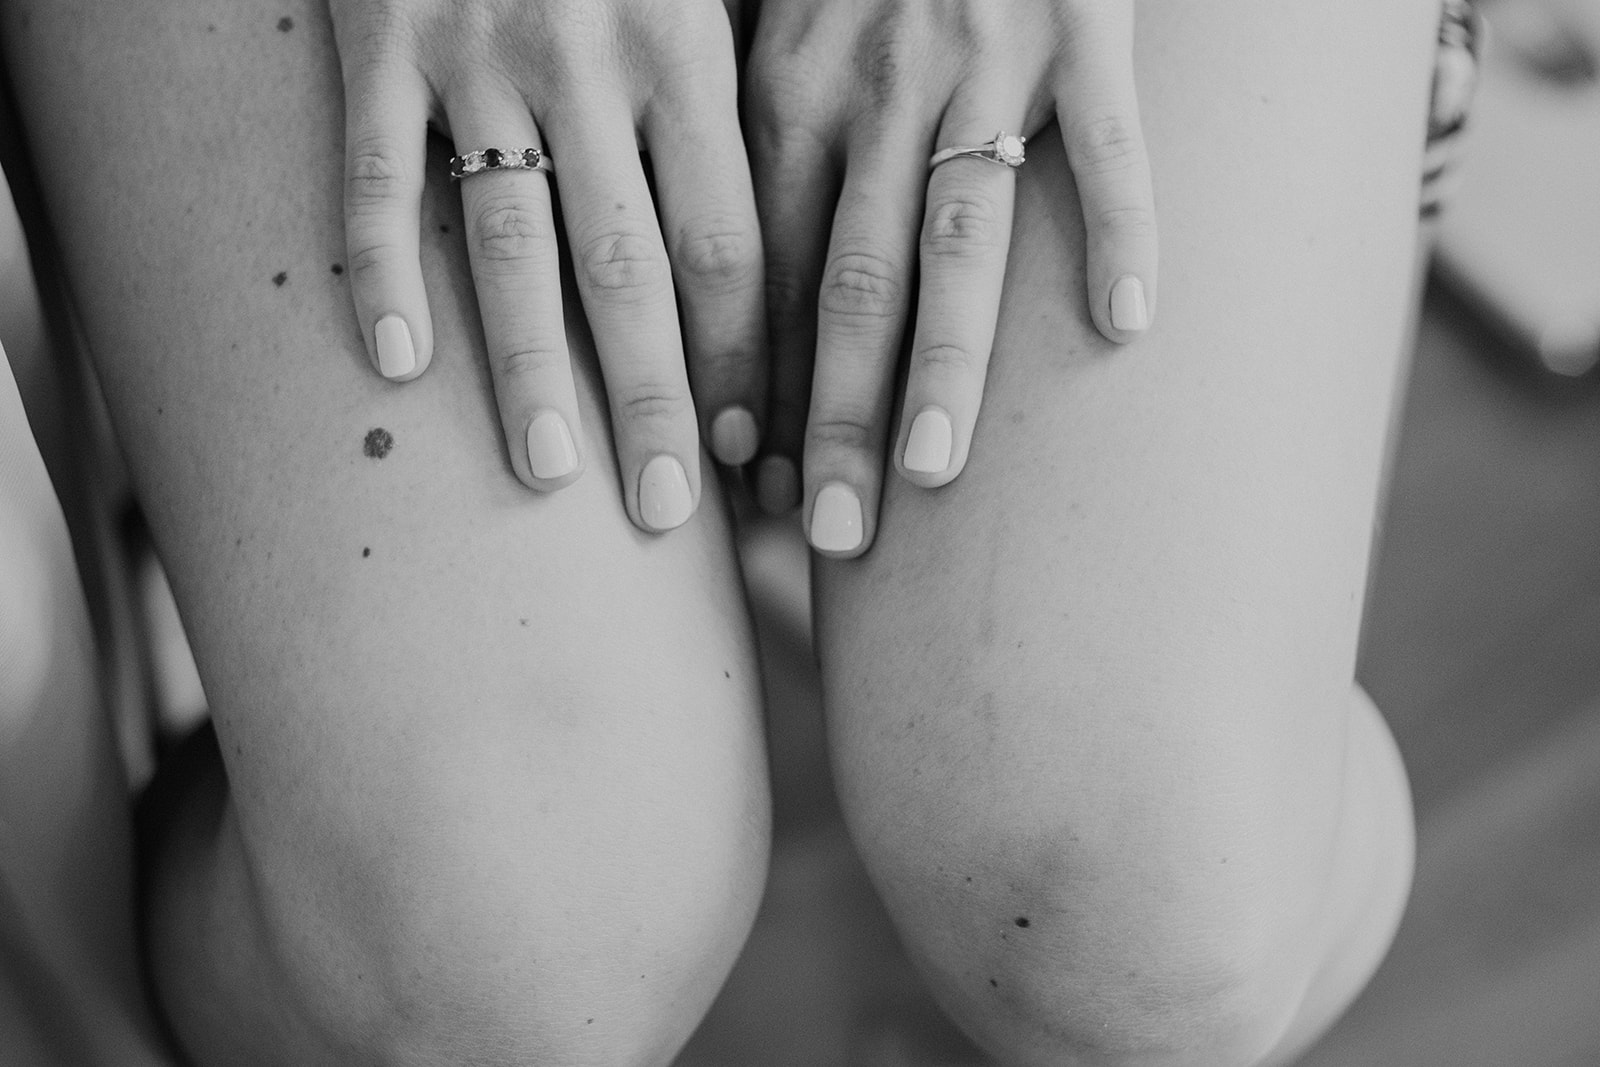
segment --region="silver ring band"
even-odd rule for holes
[[[553,159],[539,148],[510,149],[488,148],[475,150],[462,155],[452,156],[449,162],[449,171],[452,180],[460,180],[478,173],[499,170],[537,170],[553,177],[554,173]]]
[[[1025,160],[1025,137],[1002,130],[989,142],[973,146],[953,146],[936,152],[929,160],[929,170],[934,169],[941,164],[957,158],[965,157],[978,159],[1012,168],[1020,167]]]

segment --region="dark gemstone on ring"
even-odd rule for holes
[[[466,159],[461,156],[453,156],[450,161],[450,173],[453,178],[462,178],[465,174]]]
[[[500,149],[494,148],[489,148],[484,151],[484,159],[486,167],[491,169],[501,167],[503,160],[503,155]]]
[[[522,153],[524,165],[528,168],[533,169],[538,168],[541,157],[538,148],[527,148]]]

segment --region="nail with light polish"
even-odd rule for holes
[[[671,455],[657,455],[646,464],[640,476],[639,487],[639,508],[643,522],[651,529],[660,532],[676,528],[688,520],[693,510],[693,498],[683,465]]]
[[[798,505],[800,496],[800,479],[795,465],[788,457],[780,455],[769,455],[761,460],[757,467],[755,483],[757,499],[764,511],[773,517],[786,515]]]
[[[1119,330],[1137,332],[1145,330],[1148,325],[1148,313],[1143,285],[1135,275],[1125,275],[1117,280],[1111,288],[1110,299],[1110,316],[1113,327]]]
[[[931,474],[942,473],[949,467],[953,444],[953,428],[948,415],[940,409],[929,407],[918,413],[911,424],[903,456],[903,465],[907,471]]]
[[[728,466],[742,466],[753,458],[759,446],[759,431],[754,417],[750,411],[740,406],[730,406],[719,413],[711,423],[711,451],[718,461]]]
[[[566,420],[556,411],[547,409],[539,412],[530,420],[526,435],[526,447],[532,474],[539,479],[557,479],[567,475],[577,468],[578,456],[574,441]]]
[[[810,541],[815,548],[822,551],[849,552],[860,546],[864,535],[861,503],[855,492],[846,483],[830,482],[820,489],[814,501],[810,527]]]
[[[391,379],[402,377],[413,372],[416,366],[416,355],[410,331],[406,321],[398,315],[388,315],[377,321],[374,330],[376,347],[380,372],[385,377]]]

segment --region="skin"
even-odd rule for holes
[[[766,789],[752,653],[723,513],[704,506],[672,537],[643,536],[629,520],[582,314],[566,309],[590,474],[556,495],[528,495],[506,464],[454,189],[424,187],[421,259],[437,341],[431,373],[402,389],[371,375],[361,326],[331,265],[340,260],[340,85],[331,31],[318,12],[254,3],[9,2],[4,34],[36,146],[94,144],[120,162],[113,171],[38,152],[90,340],[213,704],[217,742],[175,786],[149,917],[161,999],[188,1050],[203,1062],[667,1062],[721,983],[755,907],[765,861]],[[1351,682],[1360,600],[1406,307],[1433,18],[1429,4],[1372,0],[1338,12],[1246,0],[1202,12],[1166,5],[1141,9],[1135,56],[1162,215],[1165,286],[1160,327],[1113,350],[1084,309],[1085,239],[1064,150],[1039,136],[1017,181],[1015,225],[984,402],[962,478],[935,492],[892,478],[872,552],[818,566],[815,606],[841,804],[877,885],[937,997],[969,1032],[1007,1064],[1262,1063],[1284,1058],[1354,996],[1389,938],[1409,877],[1409,812],[1392,742]],[[395,439],[383,460],[362,454],[375,426]]]
[[[0,350],[0,1061],[8,1063],[120,1063],[145,1067],[171,1062],[142,989],[134,933],[131,826],[124,779],[96,682],[99,666],[67,531],[34,442],[7,362]]]
[[[431,361],[435,335],[417,248],[425,120],[446,133],[458,149],[542,147],[555,159],[564,193],[558,227],[549,177],[520,170],[473,173],[460,182],[473,274],[510,466],[531,489],[556,492],[583,474],[585,449],[551,444],[580,425],[566,332],[562,329],[558,234],[564,238],[604,376],[627,513],[641,529],[661,533],[684,522],[700,498],[696,428],[723,464],[751,462],[770,422],[766,453],[753,475],[766,508],[783,513],[828,483],[849,492],[863,515],[851,544],[813,533],[818,549],[847,557],[869,547],[885,460],[889,399],[918,263],[924,301],[906,393],[913,413],[928,409],[951,424],[947,458],[906,466],[907,423],[894,450],[899,473],[920,485],[941,485],[959,475],[979,406],[1010,230],[1012,177],[966,159],[927,174],[924,162],[939,145],[983,143],[1001,120],[1014,133],[1034,133],[1058,113],[1080,187],[1090,241],[1089,308],[1106,337],[1126,342],[1148,322],[1113,321],[1113,284],[1141,285],[1146,312],[1155,302],[1154,209],[1131,72],[1132,5],[1069,0],[960,0],[934,9],[913,0],[785,0],[764,5],[744,82],[757,158],[746,161],[736,93],[737,12],[710,0],[561,0],[533,5],[482,0],[467,19],[447,0],[332,0],[346,94],[345,212],[353,297],[373,364],[395,381],[417,378]],[[767,402],[769,307],[774,390]],[[649,153],[650,186],[633,145]],[[763,250],[774,283],[763,286]],[[831,241],[817,222],[834,218]]]

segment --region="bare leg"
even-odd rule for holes
[[[577,485],[545,498],[518,486],[502,459],[452,190],[437,182],[425,203],[425,260],[440,348],[427,378],[398,388],[369,372],[341,275],[339,84],[324,11],[313,3],[111,0],[43,4],[7,3],[6,40],[93,347],[140,495],[187,621],[213,709],[219,746],[183,786],[156,872],[151,945],[165,1007],[194,1058],[215,1063],[642,1063],[668,1060],[716,992],[753,916],[765,866],[767,805],[755,666],[724,515],[713,505],[668,538],[639,535],[623,515],[581,322],[569,323],[583,364],[592,467]]]
[[[61,513],[32,440],[8,363],[0,351],[0,1062],[13,1064],[168,1063],[145,997],[135,949],[130,807],[109,719],[100,695],[89,620]]]
[[[1250,1064],[1281,1054],[1326,1025],[1363,984],[1392,933],[1409,878],[1411,828],[1404,778],[1383,724],[1353,686],[1353,665],[1383,449],[1407,309],[1435,6],[1374,0],[1332,7],[1251,1],[1224,5],[1147,4],[1141,8],[1137,62],[1163,230],[1162,303],[1153,333],[1123,350],[1102,343],[1082,310],[1082,228],[1063,156],[1037,137],[1021,172],[1015,247],[991,376],[970,464],[956,484],[932,493],[893,483],[877,544],[865,560],[820,568],[819,631],[840,799],[877,883],[937,995],[974,1036],[1009,1063]]]

